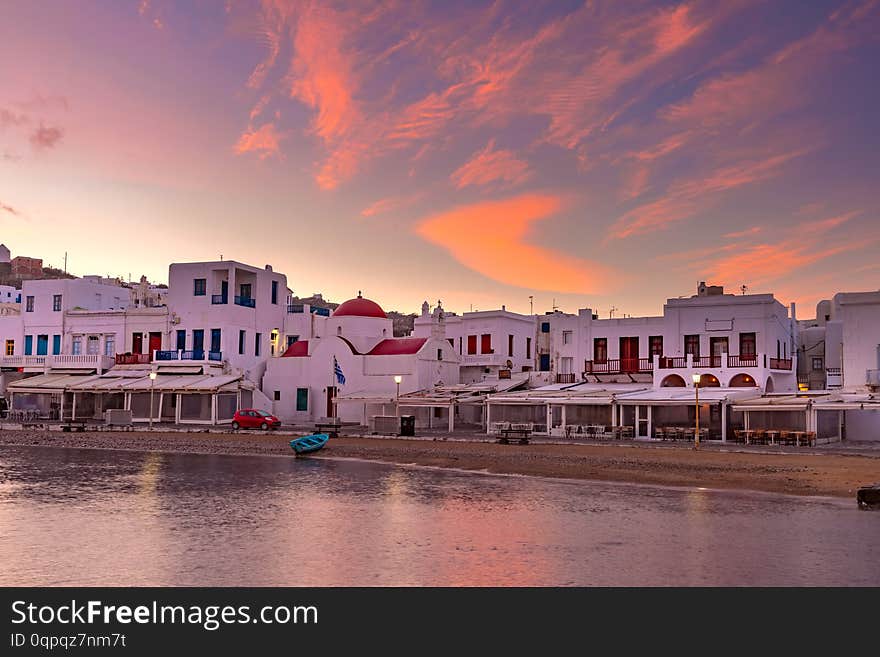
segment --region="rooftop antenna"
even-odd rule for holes
[[[558,308],[555,302],[555,298],[552,298],[552,309],[554,312],[559,309]]]
[[[220,254],[220,260],[222,263],[223,259],[223,254]]]
[[[618,308],[614,306],[611,306],[610,310],[609,308],[609,318],[613,318],[613,313],[618,310]]]
[[[748,289],[748,286],[744,284],[740,287],[742,294],[745,295]]]
[[[64,259],[64,272],[66,275],[67,271],[67,253],[65,250]]]
[[[534,314],[533,309],[533,295],[529,295],[530,305],[530,314],[532,315]]]

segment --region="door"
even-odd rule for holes
[[[721,367],[721,355],[729,353],[728,342],[728,337],[710,337],[710,348],[712,359],[712,367]]]
[[[196,353],[202,353],[204,350],[204,330],[200,329],[194,329],[193,332],[193,346],[194,358],[196,358]]]
[[[228,281],[224,279],[221,283],[221,293],[222,303],[228,303]]]
[[[327,403],[327,410],[326,417],[330,418],[335,416],[335,406],[333,403],[337,390],[335,386],[329,386],[326,391]]]
[[[619,343],[620,351],[621,372],[639,372],[639,337],[621,337]]]
[[[539,371],[550,371],[550,354],[540,354],[539,359]]]
[[[138,354],[142,353],[143,349],[142,350],[143,344],[142,335],[140,332],[132,333],[132,354]]]
[[[149,332],[149,353],[152,355],[154,351],[158,351],[162,349],[161,338],[161,332]]]
[[[221,329],[211,329],[211,346],[210,351],[218,354],[221,350]]]
[[[48,355],[48,335],[37,335],[37,355]]]

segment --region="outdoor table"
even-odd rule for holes
[[[750,429],[742,430],[745,437],[745,442],[747,445],[750,444],[750,440],[754,435],[754,430]]]
[[[801,438],[805,437],[806,433],[805,431],[796,431],[792,432],[795,437],[796,445],[797,446],[799,447]]]
[[[770,445],[775,444],[775,438],[781,433],[777,430],[767,430],[766,435],[769,439],[770,441]]]

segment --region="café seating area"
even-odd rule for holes
[[[736,442],[740,442],[746,444],[751,444],[790,445],[799,446],[803,445],[810,446],[814,445],[816,440],[816,432],[812,431],[808,431],[784,429],[736,429],[734,432],[734,438]]]
[[[565,437],[569,438],[578,437],[592,439],[630,439],[634,437],[634,426],[613,426],[592,424],[584,425],[568,424],[565,428]]]
[[[668,426],[657,426],[655,429],[655,437],[664,440],[677,440],[694,441],[696,428],[694,427]],[[708,428],[702,427],[699,431],[700,441],[709,439],[709,432]]]

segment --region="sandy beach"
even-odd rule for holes
[[[853,496],[860,486],[880,481],[880,451],[877,456],[857,454],[792,453],[738,450],[735,446],[704,445],[699,452],[682,445],[632,443],[591,445],[540,443],[502,445],[487,441],[416,440],[342,436],[331,440],[327,448],[312,458],[351,458],[498,473],[678,486],[699,486],[708,488],[754,490],[798,495]],[[289,446],[290,435],[250,433],[152,432],[137,431],[68,433],[39,430],[2,430],[0,434],[0,458],[4,446],[29,446],[116,449],[181,453],[294,456]]]

